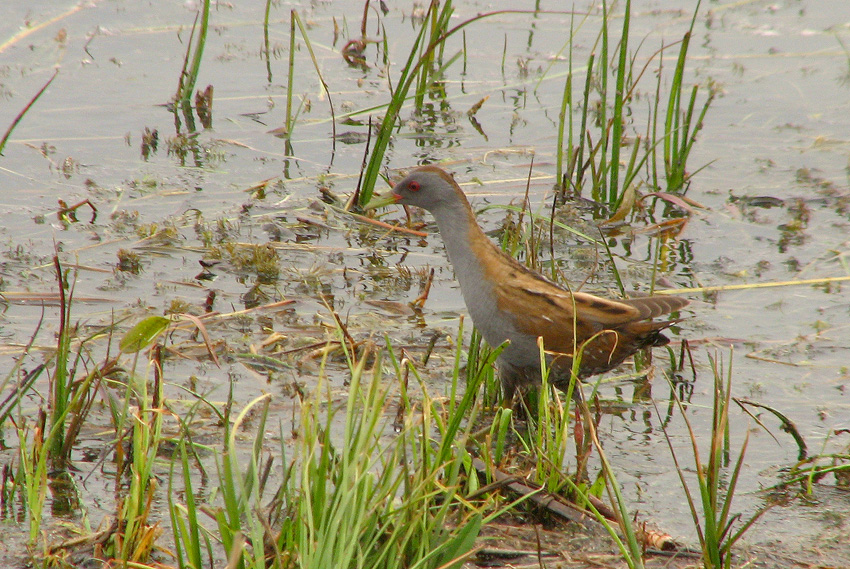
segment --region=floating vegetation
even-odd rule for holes
[[[211,258],[220,258],[231,264],[237,273],[250,274],[256,275],[259,284],[274,284],[278,280],[280,273],[280,261],[276,249],[269,244],[257,244],[225,243],[218,247],[211,249],[208,253]]]
[[[117,270],[135,275],[139,275],[142,271],[142,264],[141,259],[138,254],[132,251],[124,249],[119,249],[117,253],[118,261],[116,266]]]

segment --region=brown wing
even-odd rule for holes
[[[502,264],[493,280],[496,284],[495,292],[499,309],[517,315],[517,325],[520,330],[530,335],[543,337],[544,345],[551,350],[572,353],[574,345],[574,335],[579,344],[603,329],[617,327],[625,323],[642,319],[640,308],[624,303],[578,292],[572,293],[550,282],[515,262]]]
[[[517,315],[517,327],[529,335],[542,337],[547,351],[568,355],[572,355],[576,348],[589,340],[582,353],[582,375],[589,375],[610,369],[642,347],[666,344],[666,338],[658,332],[671,325],[671,321],[650,320],[688,305],[688,300],[671,296],[651,296],[620,300],[611,300],[580,292],[571,293],[514,262],[504,264],[494,280],[497,284],[495,290],[499,308]],[[570,358],[561,358],[559,364],[563,366],[571,365]]]

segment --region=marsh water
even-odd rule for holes
[[[85,329],[175,310],[202,312],[210,291],[215,291],[214,310],[226,312],[284,299],[295,301],[284,309],[228,320],[210,331],[230,354],[249,353],[276,331],[291,349],[324,342],[334,327],[329,302],[356,339],[390,337],[398,344],[421,350],[437,331],[441,334],[426,372],[435,392],[444,389],[463,303],[438,236],[400,241],[324,205],[322,191],[346,198],[356,187],[370,125],[388,99],[387,81],[405,61],[421,7],[405,1],[372,7],[366,35],[388,43],[367,45],[362,64],[349,65],[340,53],[347,40],[359,37],[363,3],[346,1],[275,4],[270,11],[270,62],[263,58],[264,3],[236,1],[214,4],[197,87],[213,86],[212,125],[187,138],[187,124],[167,106],[175,93],[198,6],[191,2],[3,2],[0,11],[0,127],[6,128],[58,68],[58,75],[17,125],[0,159],[0,302],[0,375],[5,377],[44,317],[23,367],[32,369],[54,345],[57,327],[55,251],[76,280],[74,318]],[[696,19],[685,81],[717,89],[689,163],[692,214],[661,269],[665,288],[700,288],[673,340],[689,340],[697,372],[688,412],[698,435],[707,433],[712,385],[709,357],[731,370],[734,395],[778,410],[793,421],[812,453],[848,455],[850,417],[850,303],[842,277],[850,275],[850,11],[846,0],[703,2]],[[425,162],[441,162],[462,184],[487,231],[499,230],[527,192],[531,211],[547,213],[554,183],[556,135],[570,28],[581,21],[571,50],[579,68],[593,48],[602,12],[596,4],[574,3],[587,20],[560,11],[565,3],[511,3],[457,2],[455,21],[505,7],[549,12],[495,15],[473,24],[445,50],[464,53],[443,71],[443,88],[415,115],[407,106],[385,160],[388,173]],[[693,542],[693,525],[653,406],[631,403],[629,385],[606,387],[609,396],[624,399],[623,411],[603,418],[601,434],[632,506],[658,527]],[[850,565],[850,495],[837,479],[826,477],[814,485],[811,495],[776,505],[747,533],[745,547],[774,546],[805,562]],[[277,370],[259,370],[234,355],[217,367],[199,357],[167,360],[166,380],[223,401],[233,380],[237,403],[270,391],[280,417],[288,420],[296,404],[285,387],[296,381],[309,392],[320,367],[300,351]],[[751,432],[735,510],[751,514],[769,499],[761,490],[778,484],[783,471],[797,462],[798,447],[771,413],[757,413],[768,432],[736,408],[732,414],[733,449]],[[632,42],[638,69],[664,44],[680,40],[691,21],[696,2],[633,1]],[[638,222],[608,239],[627,289],[640,289],[651,277],[656,246]],[[212,243],[273,243],[281,270],[272,278],[230,261],[203,270]],[[331,97],[325,95],[303,41],[299,39],[293,93],[298,114],[289,142],[279,136],[286,112],[290,8],[299,10]],[[553,248],[566,278],[581,283],[601,252],[565,232]],[[391,301],[403,306],[417,297],[431,266],[436,274],[422,313],[411,315],[373,301]],[[345,396],[345,367],[340,362],[327,368],[333,392]],[[4,431],[0,462],[11,465],[17,457],[10,428]],[[602,269],[586,286],[598,291],[614,288],[610,269]],[[687,434],[681,422],[670,424],[671,437],[687,449]],[[3,534],[27,533],[14,519],[3,519]],[[119,249],[137,254],[138,265],[119,265]],[[630,124],[641,129],[648,109],[635,107]],[[69,206],[89,199],[73,216],[60,213],[59,199]],[[37,387],[22,404],[34,410],[42,397]],[[663,401],[670,388],[657,379],[652,394]],[[643,105],[649,107],[656,83],[648,80]],[[466,112],[487,96],[472,122]],[[672,52],[664,59],[665,73],[676,65]],[[98,507],[90,503],[87,514],[97,523]],[[189,398],[174,386],[168,396]],[[96,420],[87,436],[97,442]]]

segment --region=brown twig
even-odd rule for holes
[[[396,225],[391,225],[387,223],[354,213],[349,213],[357,220],[384,228],[391,231],[397,231],[421,237],[426,237],[430,235],[428,233],[419,231]]]
[[[491,471],[496,482],[479,490],[476,495],[502,487],[522,496],[527,496],[530,501],[563,518],[581,524],[586,527],[590,527],[592,519],[586,512],[574,505],[563,502],[558,496],[548,493],[540,486],[532,484],[515,476],[510,475],[494,467]],[[473,457],[473,467],[481,474],[485,474],[488,466],[481,460]]]
[[[73,205],[69,206],[62,200],[59,201],[61,208],[57,211],[57,215],[60,216],[73,212],[75,213],[77,209],[85,205],[87,205],[92,209],[93,213],[97,214],[98,211],[95,205],[91,203],[88,198]]]
[[[419,309],[423,308],[426,301],[427,301],[435,273],[435,269],[431,267],[423,292],[410,304]]]

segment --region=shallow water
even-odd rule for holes
[[[38,8],[7,2],[0,10],[0,125],[8,125],[59,65],[58,76],[17,127],[0,160],[0,274],[4,293],[33,293],[30,300],[10,296],[0,323],[0,368],[9,370],[42,315],[37,295],[56,291],[50,258],[57,247],[66,266],[78,265],[76,292],[75,317],[88,325],[107,324],[114,316],[160,314],[176,299],[198,308],[211,288],[217,292],[216,310],[242,309],[257,277],[225,265],[212,282],[196,280],[205,248],[197,225],[238,242],[280,241],[281,276],[273,285],[259,288],[273,300],[281,296],[297,300],[292,308],[261,321],[225,324],[213,332],[238,353],[265,336],[261,324],[292,337],[324,339],[331,319],[319,293],[327,294],[358,339],[388,331],[396,341],[421,347],[434,328],[454,335],[464,308],[438,238],[400,241],[373,231],[351,231],[351,223],[319,205],[319,186],[347,196],[356,185],[365,144],[332,143],[328,106],[302,42],[293,93],[310,102],[298,118],[290,148],[268,132],[284,123],[289,7],[272,9],[271,43],[281,51],[268,70],[262,58],[262,6],[254,2],[217,5],[197,87],[214,86],[213,128],[199,133],[197,149],[185,156],[167,152],[167,140],[175,135],[174,117],[164,106],[174,94],[196,8],[191,4],[117,2],[41,2]],[[689,163],[692,170],[704,165],[686,194],[699,204],[671,257],[666,278],[673,288],[769,283],[848,276],[850,140],[850,9],[844,0],[703,3],[691,44],[690,81],[713,81],[720,87]],[[571,17],[565,14],[495,16],[467,28],[467,61],[458,60],[446,70],[446,99],[433,99],[418,130],[409,109],[387,155],[390,170],[438,159],[454,172],[475,205],[520,203],[533,155],[532,210],[545,212],[554,174],[555,131],[566,64],[551,61],[567,40]],[[698,293],[678,336],[690,340],[699,371],[689,415],[697,429],[707,427],[710,392],[709,354],[732,366],[734,394],[776,408],[793,420],[813,452],[847,450],[847,435],[829,435],[850,422],[848,354],[850,310],[843,283]],[[693,540],[692,525],[652,408],[638,407],[602,421],[607,444],[628,493],[656,526]],[[380,58],[374,45],[366,49],[367,69],[346,65],[338,51],[358,30],[362,6],[352,1],[299,5],[337,114],[337,132],[367,133],[368,109],[387,100]],[[839,530],[828,521],[850,511],[850,500],[826,479],[809,503],[774,508],[747,536],[748,543],[767,545],[780,540],[791,552],[804,545],[810,556],[827,555]],[[778,470],[795,463],[797,448],[771,415],[760,414],[776,441],[735,410],[732,441],[752,430],[738,510],[752,513],[764,500],[755,491],[778,482]],[[645,37],[638,61],[684,33],[695,2],[633,2],[632,46]],[[224,400],[228,376],[236,376],[240,402],[279,387],[235,360],[222,367],[175,361],[165,373],[173,379],[195,375],[202,391]],[[639,234],[630,239],[613,238],[619,268],[630,285],[646,283],[653,254],[650,239]],[[434,286],[421,319],[385,313],[364,302],[371,299],[408,302],[418,295],[422,274],[400,275],[394,265],[436,268]],[[392,6],[384,19],[395,74],[410,44],[410,6]],[[558,250],[566,276],[583,280],[594,251],[565,234]],[[575,61],[585,62],[599,22],[594,12],[574,43]],[[74,224],[57,218],[59,198],[71,205],[88,198],[98,207],[96,218],[83,206]],[[115,271],[119,248],[138,252],[143,268],[139,276]],[[139,226],[175,226],[177,236],[164,242],[139,239]],[[55,308],[48,307],[37,345],[50,346],[57,326]],[[310,364],[278,375],[277,381],[316,382]],[[497,3],[458,6],[456,22],[501,5]],[[486,230],[498,229],[506,213],[495,207],[480,216]],[[141,155],[143,129],[159,131],[158,150]],[[466,110],[489,94],[477,116],[480,132],[466,118]],[[342,367],[331,371],[334,388],[344,394]],[[671,433],[678,446],[688,448],[680,421]],[[247,191],[265,180],[273,180],[263,198]],[[440,341],[437,354],[450,359],[451,345]],[[657,379],[654,394],[663,400],[668,389]],[[610,287],[609,275],[600,275],[593,286]],[[334,17],[343,33],[334,46]],[[672,72],[676,55],[669,54],[664,67]],[[7,464],[15,454],[2,450],[0,461]],[[23,29],[56,20],[24,36]],[[368,34],[379,33],[373,13]],[[444,377],[435,365],[435,390]],[[461,48],[457,37],[448,52]]]

